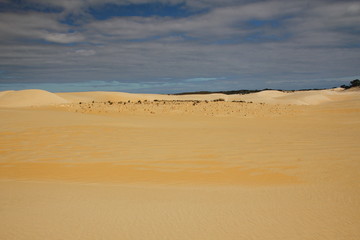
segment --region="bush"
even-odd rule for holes
[[[355,87],[360,86],[360,80],[358,79],[354,80],[349,83],[351,84],[350,87]]]
[[[349,86],[345,85],[341,85],[340,87],[346,89],[348,89],[354,87],[360,87],[360,80],[358,79],[353,80],[351,81]]]

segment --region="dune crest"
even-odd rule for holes
[[[135,94],[120,92],[85,92],[63,93],[58,93],[57,95],[73,103],[84,102],[89,102],[93,101],[97,102],[114,101],[112,102],[123,101],[141,101],[145,100],[152,101],[156,100],[169,101],[213,101],[218,99],[222,99],[229,102],[234,101],[242,101],[259,103],[276,104],[307,105],[316,105],[336,100],[341,100],[354,93],[347,91],[343,91],[343,89],[330,89],[326,90],[320,90],[298,91],[291,92],[272,90],[267,90],[255,93],[247,94],[243,95],[239,94],[228,95],[219,93],[209,94],[170,95],[164,94]]]
[[[17,91],[6,91],[0,92],[0,107],[12,108],[13,107],[48,106],[69,103],[77,103],[81,102],[85,103],[98,102],[125,102],[129,101],[133,102],[142,101],[153,101],[157,100],[166,101],[209,101],[222,100],[228,102],[237,102],[241,101],[248,102],[272,104],[309,105],[316,105],[334,101],[340,101],[348,99],[358,95],[358,90],[348,90],[344,91],[341,87],[336,89],[319,90],[297,91],[288,91],[266,90],[260,92],[242,95],[238,94],[228,95],[219,93],[211,94],[198,94],[180,95],[158,94],[139,94],[120,92],[108,92],[104,91],[86,92],[78,92],[52,93],[47,91],[34,89]]]
[[[68,101],[61,97],[60,97],[53,93],[47,91],[35,89],[28,89],[30,90],[10,91],[0,92],[0,107],[5,107],[9,108],[16,107],[42,106],[52,105],[57,104],[68,103]]]

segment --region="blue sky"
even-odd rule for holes
[[[146,93],[168,93],[188,91],[211,90],[258,89],[268,88],[285,89],[322,88],[339,86],[360,77],[360,5],[358,1],[305,0],[299,1],[277,0],[260,1],[238,0],[159,0],[11,0],[0,0],[0,91],[39,88],[54,92],[69,91],[120,91]]]

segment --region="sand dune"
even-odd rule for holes
[[[61,93],[51,93],[46,91],[40,90],[5,91],[0,93],[0,107],[18,107],[41,106],[45,106],[57,104],[72,103],[77,103],[81,102],[88,103],[95,101],[96,102],[104,102],[109,101],[116,102],[133,101],[131,102],[142,101],[152,101],[156,100],[177,101],[213,101],[217,99],[222,99],[225,101],[243,101],[259,103],[278,104],[309,105],[315,105],[341,99],[349,95],[353,94],[356,90],[350,90],[344,91],[341,89],[330,89],[332,90],[303,91],[285,92],[270,90],[250,94],[242,95],[237,94],[233,95],[217,94],[195,95],[175,95],[153,94],[132,94],[120,92],[83,92]]]
[[[54,93],[38,90],[0,92],[0,223],[0,239],[222,239],[337,239],[360,239],[360,168],[358,143],[360,132],[360,90],[333,90],[290,92],[267,91],[246,95],[189,95],[181,96],[106,92]],[[226,101],[212,101],[221,98]]]
[[[333,89],[329,90],[312,90],[306,91],[284,92],[271,90],[245,95],[242,97],[245,101],[262,102],[273,104],[283,104],[304,105],[317,105],[323,103],[329,102],[333,100],[340,100],[341,96],[345,96],[349,94],[349,93],[340,89]]]
[[[78,92],[74,93],[57,93],[57,95],[75,103],[80,101],[84,102],[101,101],[99,102],[110,101],[116,102],[121,101],[142,101],[146,100],[150,101],[159,100],[165,100],[169,101],[172,100],[177,101],[175,100],[181,101],[192,100],[203,101],[207,100],[209,101],[217,99],[222,98],[226,100],[229,99],[228,95],[222,94],[195,95],[177,95],[155,94],[133,94],[121,92]]]
[[[53,93],[48,92],[43,90],[23,90],[19,91],[10,91],[0,92],[0,107],[18,107],[41,106],[58,104],[67,103],[68,101],[60,97]]]
[[[76,93],[64,93],[56,94],[63,98],[75,103],[81,101],[85,102],[98,101],[112,101],[116,102],[121,101],[142,101],[146,100],[151,101],[157,100],[192,101],[213,101],[217,99],[223,99],[226,101],[250,101],[258,103],[285,104],[308,105],[314,105],[332,100],[326,96],[337,94],[338,92],[329,90],[325,91],[313,91],[291,92],[285,92],[270,90],[257,93],[243,95],[235,94],[237,95],[214,94],[199,95],[195,94],[189,95],[172,95],[150,94],[133,94],[114,92],[98,92]]]

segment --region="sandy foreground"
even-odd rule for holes
[[[0,239],[360,239],[360,89],[341,90],[328,90],[285,93],[276,91],[267,91],[246,95],[185,95],[181,96],[119,93],[109,92],[54,93],[39,90],[7,91],[0,94]]]

